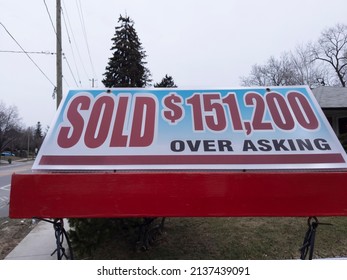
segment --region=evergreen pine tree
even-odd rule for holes
[[[42,126],[40,122],[37,122],[37,124],[34,133],[34,138],[35,150],[35,154],[37,153],[41,146],[44,138],[42,130]]]
[[[42,139],[43,135],[42,130],[42,126],[40,122],[37,122],[36,128],[35,131],[35,138],[40,139]]]
[[[150,75],[151,77],[150,71],[145,67],[146,63],[144,60],[146,56],[145,52],[142,47],[136,31],[134,27],[134,23],[127,15],[126,17],[120,16],[118,22],[121,24],[115,28],[115,35],[112,39],[113,43],[111,50],[113,51],[113,55],[109,60],[108,65],[104,74],[105,77],[102,81],[106,87],[144,87],[151,82]]]
[[[144,87],[151,82],[150,75],[150,71],[145,67],[146,63],[144,60],[146,56],[145,52],[142,47],[134,27],[134,22],[128,16],[124,17],[120,16],[118,21],[121,25],[116,27],[115,35],[112,39],[113,43],[112,49],[113,55],[109,60],[104,77],[102,81],[105,87]],[[106,239],[113,235],[115,231],[125,230],[140,225],[141,219],[116,219],[108,218],[100,219],[69,219],[70,230],[69,232],[74,249],[81,254],[85,253],[92,254],[95,249]],[[131,238],[137,239],[137,234],[131,231],[127,231]]]
[[[171,88],[176,88],[177,86],[174,81],[172,77],[173,76],[168,76],[167,73],[160,83],[156,83],[154,86],[154,87]]]

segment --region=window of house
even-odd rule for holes
[[[339,135],[347,133],[347,117],[342,117],[338,119],[338,127]]]
[[[326,116],[326,117],[328,121],[331,126],[332,128],[333,126],[333,118],[330,116]]]

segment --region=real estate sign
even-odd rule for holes
[[[40,150],[33,167],[34,170],[146,170],[169,169],[189,170],[193,169],[214,170],[270,169],[304,169],[347,168],[347,159],[344,151],[309,88],[304,86],[291,87],[211,89],[179,89],[175,88],[159,89],[126,88],[70,90],[61,105]]]

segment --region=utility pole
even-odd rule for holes
[[[92,86],[93,89],[95,87],[95,83],[97,80],[93,78],[88,80],[92,81],[91,82]]]
[[[62,99],[62,46],[61,25],[61,0],[56,0],[56,52],[56,76],[57,81],[56,84],[56,98],[57,110]]]

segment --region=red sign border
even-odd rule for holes
[[[241,164],[245,165],[250,164],[328,164],[345,163],[344,159],[341,154],[335,153],[329,154],[297,154],[279,155],[275,154],[271,155],[198,155],[179,155],[175,156],[171,155],[141,155],[107,156],[42,156],[39,163],[40,165],[51,166],[64,166],[68,165],[73,166],[94,166],[98,165],[99,169],[111,165],[125,166],[144,165],[148,166],[153,165],[161,165],[161,169],[165,169],[165,166],[179,164],[192,164],[196,165],[203,164],[213,164],[217,169],[218,165],[229,164]]]
[[[10,200],[10,218],[30,218],[34,217],[57,218],[138,217],[241,217],[274,216],[278,217],[319,216],[347,216],[347,188],[343,182],[347,182],[347,172],[245,172],[139,172],[59,173],[13,174]]]

